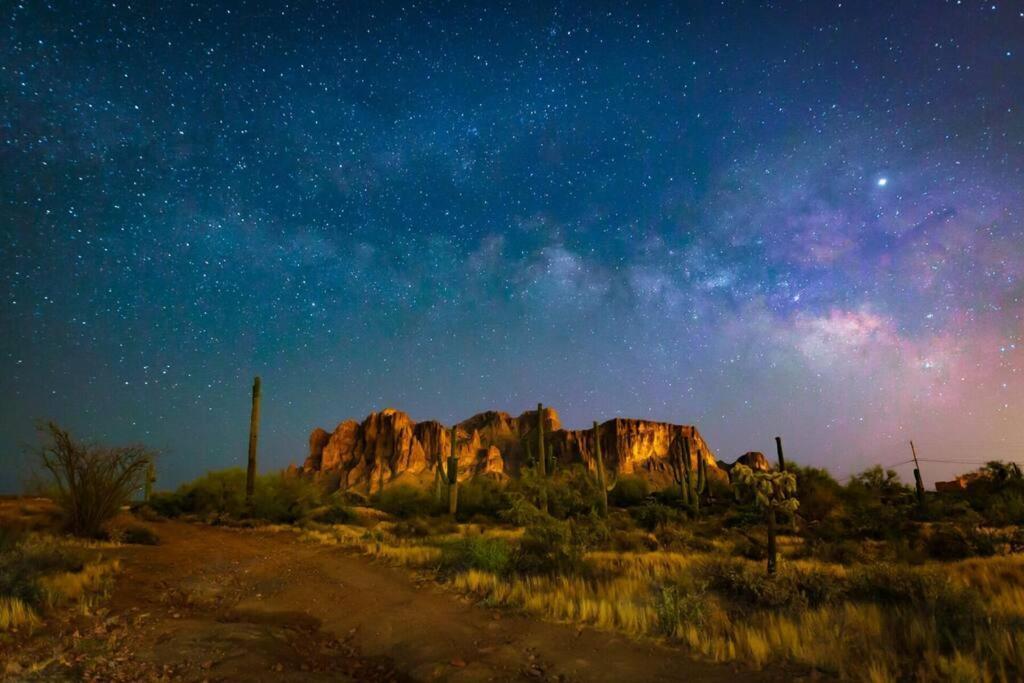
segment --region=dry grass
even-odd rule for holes
[[[34,610],[21,600],[13,597],[0,597],[0,632],[19,629],[24,627],[30,629],[38,626],[41,622]]]
[[[93,593],[105,592],[110,578],[120,569],[120,563],[116,560],[110,561],[89,563],[78,572],[62,572],[43,577],[38,582],[44,592],[49,607],[55,607],[71,602],[76,602]]]
[[[636,637],[667,638],[712,661],[741,661],[755,668],[784,663],[811,668],[844,679],[875,682],[911,680],[1009,682],[1024,672],[1024,631],[1009,626],[1024,622],[1024,556],[967,560],[938,566],[943,575],[980,596],[987,622],[970,632],[975,634],[950,646],[941,633],[945,627],[932,611],[913,604],[884,604],[841,596],[816,606],[738,607],[730,597],[707,588],[704,572],[707,564],[722,560],[722,552],[602,552],[590,552],[585,558],[594,571],[592,579],[575,576],[501,576],[473,569],[451,576],[452,588],[480,597],[485,603],[511,607],[554,621],[583,624]],[[463,525],[455,532],[412,541],[394,537],[383,524],[373,530],[338,524],[329,529],[303,532],[308,541],[350,547],[390,563],[414,567],[435,567],[442,556],[437,544],[463,537],[501,538],[515,543],[523,530]],[[844,566],[811,560],[785,560],[781,566],[782,576],[811,575],[826,583],[844,584],[851,575]],[[736,561],[757,576],[764,572],[762,562]],[[907,571],[932,572],[934,566]]]

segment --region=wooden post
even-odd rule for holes
[[[912,450],[912,454],[915,467],[914,469],[915,487],[918,505],[923,507],[924,499],[924,488],[922,476],[920,470],[919,463],[917,458],[916,451],[913,441],[911,439],[910,444]]]
[[[252,391],[252,403],[250,425],[246,486],[246,506],[251,509],[254,491],[257,462],[257,451],[260,411],[260,403],[261,381],[258,375],[254,380]]]
[[[778,460],[779,466],[779,472],[786,472],[786,467],[782,444],[781,437],[777,436],[775,438],[777,449]]]

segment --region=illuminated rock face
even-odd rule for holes
[[[340,488],[372,493],[397,482],[430,486],[436,467],[450,454],[450,430],[436,421],[413,422],[406,413],[391,409],[368,415],[361,423],[351,420],[340,423],[331,434],[319,428],[310,433],[310,451],[301,471],[308,474],[337,476]],[[643,477],[656,487],[665,487],[673,481],[668,459],[669,446],[676,436],[690,438],[693,465],[701,457],[707,462],[709,476],[724,479],[728,476],[717,464],[713,454],[695,427],[642,420],[616,418],[600,425],[601,445],[607,471]],[[528,411],[517,417],[501,412],[487,411],[456,424],[456,455],[458,459],[460,481],[477,476],[500,478],[515,476],[537,456],[537,411]],[[563,430],[555,409],[544,408],[546,446],[561,467],[579,463],[594,471],[594,436],[592,430]]]

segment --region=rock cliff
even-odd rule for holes
[[[301,468],[304,473],[324,477],[336,477],[338,488],[373,493],[384,487],[403,482],[429,487],[438,463],[450,453],[450,431],[437,421],[415,422],[405,413],[390,408],[369,415],[361,422],[346,420],[337,425],[331,433],[317,427],[309,437],[309,454]],[[665,487],[673,481],[668,459],[669,446],[675,437],[690,439],[692,459],[702,458],[707,462],[709,476],[725,479],[728,475],[695,427],[643,420],[618,418],[600,424],[601,448],[607,471],[640,476],[656,487]],[[501,478],[515,476],[533,460],[536,451],[538,411],[528,411],[515,418],[504,412],[487,411],[456,424],[456,454],[459,461],[460,480],[478,476]],[[594,471],[594,430],[562,430],[557,412],[547,407],[543,412],[547,447],[560,466],[580,463]]]

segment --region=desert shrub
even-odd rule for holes
[[[799,513],[805,519],[812,522],[819,521],[838,511],[842,503],[842,488],[825,469],[799,466],[794,464],[787,467],[796,474],[797,482],[797,498],[800,502]]]
[[[560,519],[588,515],[599,507],[600,492],[595,477],[588,472],[582,465],[577,464],[560,471],[553,477],[548,488],[549,513],[553,516]]]
[[[419,516],[399,520],[390,529],[390,533],[399,538],[426,538],[432,536],[450,534],[458,531],[458,525],[448,517],[425,517]]]
[[[659,541],[652,537],[649,533],[638,531],[617,530],[612,532],[609,542],[611,549],[620,552],[643,552],[657,550],[659,546]]]
[[[48,473],[56,494],[55,499],[63,512],[65,526],[73,534],[88,537],[97,537],[106,523],[116,515],[122,505],[126,505],[143,482],[147,469],[155,456],[153,452],[141,446],[105,447],[74,440],[71,435],[52,421],[39,428],[43,443],[37,451],[38,459],[43,470]]]
[[[654,587],[654,605],[657,617],[658,633],[673,638],[680,626],[695,626],[700,629],[706,623],[708,610],[706,584],[690,582],[677,582]]]
[[[475,477],[459,485],[458,500],[458,515],[460,519],[468,519],[475,516],[481,515],[492,518],[498,517],[502,511],[508,508],[509,502],[505,492],[505,486],[496,480],[488,477]]]
[[[336,500],[309,513],[309,519],[318,523],[325,524],[345,524],[353,522],[356,518],[351,509],[347,506]]]
[[[543,517],[535,520],[525,528],[513,560],[515,568],[518,572],[525,574],[585,574],[584,548],[574,541],[573,527],[569,522],[548,517]]]
[[[715,544],[708,539],[696,535],[692,529],[676,524],[664,524],[657,527],[653,533],[658,546],[665,550],[681,552],[711,552],[715,550]]]
[[[535,524],[546,522],[548,516],[535,506],[526,496],[514,491],[510,495],[509,507],[499,515],[502,519],[514,525],[526,527]]]
[[[150,499],[149,506],[160,514],[171,517],[188,514],[211,518],[239,519],[248,516],[276,523],[292,523],[305,518],[322,505],[324,493],[316,483],[303,477],[281,473],[271,473],[259,476],[255,480],[251,511],[247,508],[245,492],[246,484],[246,472],[240,468],[231,468],[209,472],[191,482],[184,484],[175,492],[155,494]]]
[[[60,544],[53,540],[27,538],[0,555],[0,596],[19,600],[28,605],[38,605],[43,600],[43,591],[39,581],[44,576],[60,572],[78,572],[85,566],[86,560],[85,552],[78,548]]]
[[[263,475],[257,478],[252,501],[252,517],[272,522],[290,524],[305,518],[315,509],[320,506],[323,497],[322,492],[318,485],[309,479],[299,476],[280,473]]]
[[[122,543],[139,545],[158,545],[160,541],[159,535],[150,528],[142,525],[129,525],[120,529],[120,540]]]
[[[649,501],[629,511],[639,526],[652,532],[659,527],[666,524],[683,522],[685,518],[678,510],[658,502]]]
[[[822,561],[847,565],[864,562],[870,559],[860,542],[851,539],[847,540],[811,542],[806,545],[807,555]]]
[[[975,630],[986,621],[984,605],[978,592],[964,585],[954,582],[948,575],[935,567],[917,567],[888,563],[879,563],[859,567],[849,574],[849,595],[854,598],[897,607],[904,606],[932,617],[939,632],[941,643],[945,648],[952,648],[971,639]]]
[[[405,484],[400,484],[381,491],[373,497],[372,502],[378,508],[399,518],[409,518],[415,516],[427,515],[435,510],[436,505],[434,500],[429,493],[419,488]]]
[[[740,536],[733,544],[732,550],[734,555],[743,558],[756,561],[761,561],[767,559],[767,549],[766,544],[758,542],[744,536]]]
[[[716,591],[736,601],[750,606],[769,609],[813,607],[838,600],[846,588],[845,580],[831,572],[809,568],[784,567],[774,576],[766,574],[761,567],[736,559],[717,558],[703,563],[699,571],[700,576]]]
[[[609,503],[614,506],[625,507],[632,507],[642,504],[649,494],[649,488],[646,479],[633,475],[622,475],[618,479],[614,487],[609,493]]]
[[[441,566],[443,570],[452,571],[465,571],[474,569],[500,575],[506,574],[511,569],[513,553],[511,546],[506,540],[499,538],[488,538],[480,536],[473,536],[460,539],[442,545],[442,553]]]
[[[245,514],[245,496],[246,472],[238,467],[208,472],[194,480],[179,487],[176,492],[154,494],[150,500],[150,506],[160,514],[170,517],[186,514],[204,515],[217,514],[240,517]]]
[[[933,529],[925,541],[925,547],[930,558],[941,560],[956,560],[972,556],[972,547],[965,533],[957,527],[944,525]]]

